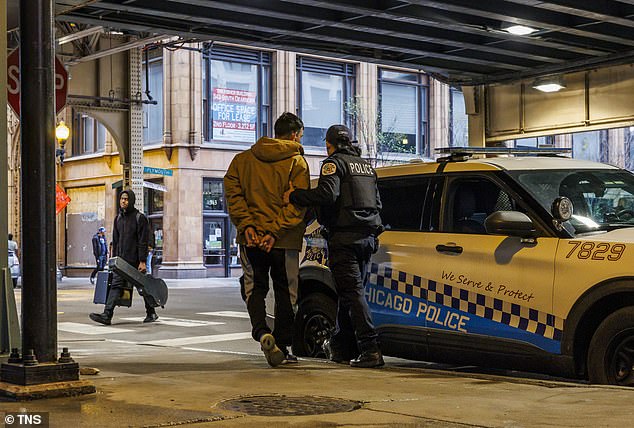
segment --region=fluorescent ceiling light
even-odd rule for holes
[[[542,84],[535,86],[533,86],[533,88],[543,92],[556,92],[566,87],[556,83],[551,83],[549,84]]]
[[[514,35],[528,35],[534,32],[539,31],[537,29],[521,25],[515,25],[504,28],[502,29]]]
[[[540,78],[534,81],[532,87],[537,90],[544,92],[556,92],[562,89],[566,88],[563,78],[559,77],[547,77],[545,78]]]

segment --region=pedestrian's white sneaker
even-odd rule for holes
[[[283,361],[285,357],[283,352],[279,349],[275,342],[275,339],[273,335],[268,332],[260,337],[261,348],[269,365],[273,367],[279,366]]]

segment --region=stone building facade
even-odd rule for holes
[[[374,160],[377,165],[408,161],[414,158],[433,158],[435,147],[467,145],[467,119],[461,92],[438,81],[420,71],[306,55],[292,52],[258,50],[243,46],[217,44],[154,48],[145,56],[142,74],[144,97],[156,104],[144,104],[143,134],[144,210],[150,219],[154,244],[154,273],[161,277],[178,278],[239,275],[234,227],[229,223],[221,180],[233,157],[263,135],[272,135],[272,123],[284,110],[298,113],[305,123],[305,155],[314,177],[318,175],[320,162],[326,155],[323,139],[327,125],[345,122],[355,131],[366,156]],[[58,216],[57,260],[66,275],[85,275],[94,263],[91,247],[91,237],[99,226],[106,226],[108,239],[117,210],[117,199],[123,173],[115,137],[98,119],[107,117],[108,109],[89,114],[72,102],[59,117],[72,125],[64,163],[57,166],[57,181],[72,200]],[[633,129],[617,129],[588,133],[508,141],[506,145],[572,147],[575,156],[629,167],[633,160],[629,153],[634,134]],[[9,187],[9,225],[19,242],[19,126],[10,114]],[[104,75],[123,64],[120,57],[114,56],[94,63],[84,63],[68,68],[78,94],[90,83],[83,76]],[[125,85],[112,76],[98,79],[105,91],[120,97]]]

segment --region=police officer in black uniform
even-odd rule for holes
[[[324,343],[324,349],[331,360],[338,362],[349,362],[352,367],[378,367],[384,364],[369,310],[364,294],[364,284],[371,254],[376,252],[378,244],[377,236],[383,230],[379,213],[381,206],[375,171],[369,163],[360,157],[360,149],[354,146],[349,129],[343,125],[333,125],[328,129],[325,140],[329,157],[323,161],[318,186],[311,190],[290,188],[284,196],[285,200],[297,206],[318,206],[318,220],[324,228],[324,234],[328,242],[329,266],[334,277],[338,298],[336,328],[331,338]]]

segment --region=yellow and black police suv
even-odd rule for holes
[[[380,250],[373,256],[365,291],[384,354],[409,359],[500,367],[585,378],[596,384],[634,385],[634,174],[617,167],[559,156],[548,150],[452,148],[438,162],[414,163],[377,169],[379,190],[383,204],[381,215],[386,230],[380,237]],[[308,227],[300,271],[300,290],[294,350],[298,355],[320,356],[323,339],[334,326],[336,299],[332,278],[327,268],[327,248],[316,224]],[[526,155],[475,158],[475,154],[518,154]]]

